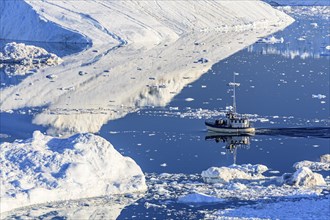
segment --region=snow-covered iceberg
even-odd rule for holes
[[[0,68],[4,68],[5,73],[9,75],[23,75],[32,69],[35,70],[40,68],[44,66],[54,66],[59,64],[63,62],[63,60],[55,54],[47,52],[45,49],[38,47],[30,45],[26,45],[23,43],[19,43],[14,42],[10,43],[7,43],[3,49],[3,53],[0,51]]]
[[[64,200],[71,200],[85,198],[127,193],[142,192],[146,190],[145,177],[139,166],[130,158],[124,157],[114,149],[112,145],[104,139],[98,136],[91,134],[78,134],[65,139],[55,138],[44,135],[37,130],[31,139],[24,141],[17,141],[13,143],[4,143],[0,145],[1,189],[0,199],[1,201],[1,212],[5,212],[19,207],[42,203]]]

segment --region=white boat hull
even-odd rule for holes
[[[254,134],[255,132],[255,128],[250,127],[246,128],[230,128],[218,127],[210,126],[206,125],[206,126],[209,131],[221,133],[234,134]]]

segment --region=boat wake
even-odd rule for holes
[[[297,127],[295,128],[256,128],[255,134],[258,135],[269,135],[280,136],[299,137],[307,137],[326,138],[330,138],[330,127]]]

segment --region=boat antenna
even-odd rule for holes
[[[236,99],[236,87],[240,86],[240,83],[236,83],[235,80],[235,76],[239,74],[235,72],[233,74],[233,82],[230,82],[228,85],[231,87],[233,87],[233,113],[236,113],[237,112]]]

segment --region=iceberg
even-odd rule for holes
[[[295,186],[306,187],[321,186],[325,186],[326,184],[325,180],[321,174],[315,173],[308,168],[307,167],[303,167],[298,169],[295,173],[291,174],[283,174],[279,181],[283,184],[285,184]]]
[[[0,198],[1,202],[0,212],[6,212],[20,207],[43,203],[77,199],[129,193],[144,192],[147,188],[145,181],[145,177],[141,169],[131,158],[122,156],[111,144],[101,137],[91,134],[78,134],[64,139],[43,135],[40,131],[35,131],[31,139],[24,141],[16,141],[13,143],[1,143],[0,148],[1,188]]]
[[[52,53],[47,52],[45,49],[38,47],[30,45],[26,45],[23,43],[19,43],[13,42],[11,43],[7,43],[3,49],[4,53],[0,52],[0,68],[4,67],[5,73],[9,75],[25,75],[28,71],[33,69],[35,71],[40,68],[46,66],[53,66],[58,65],[64,61],[56,55]]]
[[[286,27],[294,21],[291,17],[260,1],[239,2],[235,1],[191,1],[189,5],[181,1],[55,1],[48,0],[39,1],[0,1],[2,28],[0,38],[9,38],[17,40],[31,40],[51,42],[89,42],[93,44],[80,53],[64,57],[65,64],[43,69],[50,76],[56,76],[56,80],[50,80],[39,72],[31,75],[18,84],[3,90],[0,99],[1,111],[13,110],[22,108],[45,107],[42,112],[37,112],[32,123],[51,127],[48,132],[53,134],[93,132],[98,132],[102,126],[110,120],[118,119],[145,106],[164,106],[188,84],[196,80],[217,62],[253,43],[259,39]],[[207,57],[207,62],[196,62],[202,57]],[[16,99],[16,94],[20,94],[20,99]]]
[[[304,160],[304,161],[297,162],[292,166],[297,170],[303,167],[306,167],[312,170],[313,171],[329,171],[330,169],[330,154],[325,154],[320,157],[320,161],[319,162],[311,161]]]

